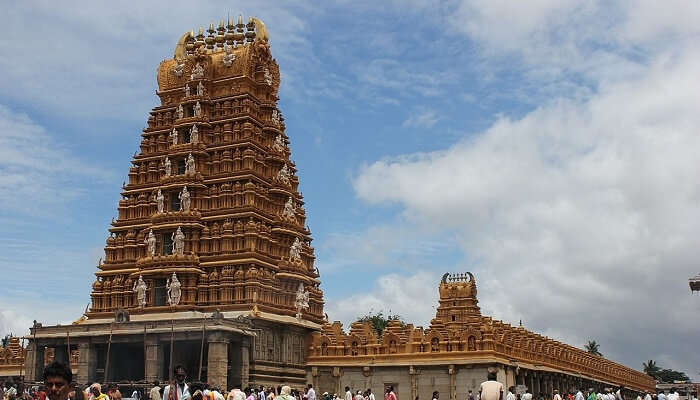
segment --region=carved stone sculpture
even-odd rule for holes
[[[233,50],[232,46],[227,46],[229,45],[224,44],[224,49],[226,54],[222,57],[222,62],[225,67],[231,67],[236,57],[234,53],[233,55]]]
[[[264,80],[267,85],[270,86],[273,84],[273,79],[269,69],[265,68],[264,73]]]
[[[198,100],[194,107],[194,115],[197,117],[201,116],[202,109],[199,101]]]
[[[309,292],[304,290],[304,286],[301,282],[296,293],[295,306],[297,310],[296,318],[301,320],[303,311],[309,308]]]
[[[173,244],[172,254],[183,256],[184,252],[184,242],[185,236],[182,231],[180,227],[171,235],[171,237]]]
[[[301,242],[298,237],[297,237],[294,242],[290,248],[290,259],[293,261],[300,261],[301,259],[301,250],[302,246]]]
[[[196,171],[195,170],[195,160],[192,154],[190,153],[187,158],[186,161],[186,169],[185,174],[188,175],[194,175]]]
[[[156,238],[152,230],[150,230],[148,236],[144,239],[144,243],[146,243],[148,248],[148,254],[152,257],[154,257],[156,252]]]
[[[174,66],[172,70],[174,74],[178,77],[182,77],[183,73],[184,73],[185,65],[184,61],[180,58],[179,57],[176,61],[176,65]]]
[[[187,186],[184,186],[182,191],[178,196],[181,201],[180,202],[180,211],[184,211],[186,212],[190,211],[191,203],[191,199],[190,194],[187,188]]]
[[[164,162],[165,172],[166,176],[171,176],[172,172],[172,167],[171,162],[167,156]]]
[[[177,145],[178,143],[178,132],[176,128],[173,128],[170,135],[172,139],[172,143],[173,145]]]
[[[202,79],[204,76],[204,69],[201,65],[198,61],[192,71],[191,76],[190,75],[191,80]]]
[[[177,109],[177,115],[178,119],[182,119],[184,116],[184,110],[182,106],[183,105],[179,105]]]
[[[191,128],[190,133],[190,142],[194,144],[197,144],[199,140],[198,139],[198,129],[196,124]],[[197,103],[197,106],[199,106],[199,103]],[[201,108],[200,111],[201,113]]]
[[[204,86],[202,82],[199,82],[198,86],[197,84],[197,96],[203,96],[205,91],[205,90]]]
[[[276,109],[275,108],[272,112],[271,119],[272,121],[275,126],[279,126],[281,122],[280,119],[280,115],[278,110]]]
[[[278,171],[277,178],[278,181],[287,185],[291,184],[290,183],[290,177],[291,175],[288,168],[286,164],[284,164],[282,168]]]
[[[285,148],[285,144],[282,138],[281,134],[278,134],[275,139],[275,141],[272,147],[274,151],[281,152],[283,152]]]
[[[133,290],[137,295],[137,302],[138,306],[142,308],[146,306],[146,294],[147,286],[143,280],[142,276],[139,276],[138,281],[134,283]]]
[[[285,204],[284,209],[282,215],[284,218],[293,219],[296,217],[296,210],[291,197],[289,197],[287,202]]]
[[[171,277],[167,280],[166,284],[168,297],[168,301],[170,306],[176,306],[179,304],[181,296],[181,285],[177,277],[176,273],[173,273]]]
[[[164,200],[165,200],[161,190],[159,188],[156,197],[157,207],[158,213],[164,213]]]
[[[186,84],[184,89],[185,93],[185,97],[189,97],[191,94],[191,93],[190,89],[189,84]]]

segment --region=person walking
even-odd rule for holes
[[[506,400],[516,400],[515,391],[515,386],[510,386],[508,389],[508,394],[507,392]]]
[[[504,388],[502,384],[496,380],[496,374],[488,374],[488,380],[481,384],[479,393],[482,400],[503,400],[503,396]]]

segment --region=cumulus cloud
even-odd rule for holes
[[[527,11],[510,2],[463,2],[463,32],[486,45],[514,43],[500,53],[517,52],[533,66],[575,68],[594,80],[594,88],[584,99],[560,93],[520,119],[502,117],[483,133],[466,137],[446,150],[383,159],[361,169],[353,183],[358,197],[371,204],[392,204],[400,206],[404,218],[415,223],[415,229],[453,229],[479,280],[481,307],[487,313],[514,323],[522,319],[526,327],[580,347],[589,338],[600,342],[604,355],[640,369],[644,359],[656,359],[666,366],[693,371],[696,361],[689,351],[700,332],[700,327],[687,317],[698,313],[698,301],[689,294],[687,278],[697,273],[696,237],[700,236],[700,187],[698,183],[697,150],[700,146],[699,90],[692,83],[700,66],[700,48],[691,41],[697,26],[677,27],[663,14],[653,24],[637,22],[651,18],[650,2],[639,3],[645,11],[633,11],[623,3],[614,13],[619,20],[602,20],[589,30],[583,25],[602,11],[598,3],[542,1]],[[615,38],[611,51],[589,48],[588,39],[605,40],[608,36]],[[681,37],[673,49],[659,48],[658,37]],[[537,56],[559,54],[560,60],[540,59],[527,51],[540,50],[540,37],[547,48]],[[575,62],[599,55],[582,69]],[[624,52],[636,46],[639,58]],[[611,31],[599,32],[601,24],[608,24]],[[495,23],[505,15],[510,23]],[[696,13],[695,6],[686,11]]]
[[[371,291],[358,293],[346,298],[333,301],[325,309],[331,320],[340,320],[347,329],[353,321],[367,313],[374,313],[383,312],[385,316],[399,314],[405,321],[418,325],[427,326],[437,304],[437,291],[428,283],[439,280],[439,274],[427,271],[423,271],[412,275],[389,274],[380,276],[376,281]]]

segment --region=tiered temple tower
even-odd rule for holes
[[[236,25],[232,20],[184,34],[178,43],[173,58],[163,61],[157,70],[159,106],[151,110],[138,153],[134,155],[118,206],[118,218],[112,222],[106,244],[104,262],[100,261],[91,293],[92,303],[77,325],[65,333],[80,350],[85,369],[77,375],[88,380],[167,379],[171,362],[186,364],[191,375],[221,385],[304,381],[304,340],[309,331],[318,329],[323,319],[323,299],[310,236],[295,166],[291,160],[284,120],[277,106],[280,77],[279,67],[271,55],[267,30],[262,22],[251,17],[246,25],[240,16]],[[115,352],[114,347],[132,352],[140,349],[144,367],[124,376],[121,366],[135,361]],[[196,336],[208,347],[208,360],[200,360]],[[38,339],[50,331],[55,339],[57,327],[35,327]],[[59,349],[65,345],[60,339],[44,343]],[[115,323],[126,335],[114,338]],[[79,327],[87,327],[98,336],[79,331]],[[170,335],[175,336],[171,358]],[[39,351],[32,364],[39,367]],[[140,336],[128,335],[138,329]]]

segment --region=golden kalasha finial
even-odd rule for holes
[[[249,42],[253,42],[255,38],[256,35],[255,30],[255,23],[253,19],[253,17],[250,17],[247,25],[246,26],[247,30],[246,35],[246,41]]]
[[[229,46],[233,46],[234,42],[234,28],[233,19],[229,16],[227,27],[226,25],[227,31],[225,34],[225,38],[226,42]]]
[[[206,31],[210,34],[205,39],[207,49],[211,52],[214,48],[215,39],[214,34],[215,31],[213,22],[210,22],[209,29]]]
[[[237,43],[238,44],[244,44],[244,42],[243,42],[245,38],[244,29],[245,25],[243,24],[243,20],[241,15],[239,15],[238,20],[238,22],[236,26],[236,32],[234,35],[234,39]]]
[[[216,41],[216,45],[218,49],[223,49],[224,44],[225,40],[225,32],[226,34],[225,28],[224,21],[225,20],[221,19],[219,25],[217,29]]]

